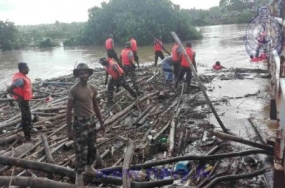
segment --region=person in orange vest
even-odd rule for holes
[[[222,68],[226,68],[222,66],[219,61],[215,61],[217,62],[211,67],[215,70],[221,70]]]
[[[164,57],[162,50],[162,46],[163,42],[162,43],[162,38],[163,37],[159,36],[159,39],[154,39],[153,46],[154,46],[155,58],[155,62],[154,66],[157,66],[158,57],[160,57],[161,61],[162,59],[163,61]]]
[[[21,124],[24,135],[26,140],[29,141],[36,141],[31,137],[32,123],[32,118],[29,104],[29,100],[33,98],[32,88],[32,84],[30,80],[27,76],[30,70],[27,64],[28,63],[21,62],[18,64],[18,68],[19,72],[15,73],[12,78],[12,83],[13,84],[8,87],[7,92],[12,94],[18,103],[21,113]]]
[[[192,77],[192,72],[190,66],[187,61],[186,57],[183,55],[182,54],[181,65],[178,75],[175,85],[175,88],[177,88],[178,84],[183,78],[186,72],[186,80],[187,86],[186,91],[189,95],[190,89],[190,85]],[[185,50],[191,61],[196,70],[197,70],[196,66],[196,62],[195,57],[196,55],[194,51],[191,46],[192,46],[190,42],[188,42],[187,41]]]
[[[178,74],[181,61],[181,51],[178,44],[177,43],[176,41],[174,45],[172,48],[171,55],[174,69],[173,71],[175,79],[177,79]]]
[[[130,38],[130,41],[129,41],[131,45],[131,48],[134,56],[134,60],[137,64],[139,69],[139,59],[137,53],[137,42],[133,37],[132,35]]]
[[[131,49],[131,45],[130,42],[126,42],[125,44],[125,48],[122,51],[120,57],[120,59],[122,63],[123,69],[125,73],[125,76],[129,76],[130,77],[134,88],[137,94],[138,95],[139,95],[143,92],[140,92],[138,87],[136,81],[137,80],[135,71],[136,67],[134,63],[134,57],[133,53]]]
[[[109,34],[109,38],[105,41],[105,48],[107,52],[107,56],[110,58],[114,58],[119,64],[120,66],[121,64],[121,62],[120,62],[116,52],[115,49],[114,43],[113,36],[112,34]]]
[[[114,105],[113,98],[114,87],[119,85],[126,89],[131,95],[132,96],[135,98],[137,97],[136,93],[127,83],[124,77],[124,72],[122,68],[114,61],[110,58],[106,59],[105,57],[99,59],[99,61],[102,66],[103,64],[105,71],[106,69],[106,74],[105,85],[107,85],[108,79],[108,75],[112,76],[111,77],[108,84],[108,99],[107,106],[109,106],[110,107],[113,103]]]

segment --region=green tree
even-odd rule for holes
[[[17,39],[17,35],[18,31],[15,26],[13,22],[5,21],[6,22],[0,21],[0,49],[4,51],[7,50],[12,50]]]
[[[86,29],[83,33],[85,34],[86,42],[91,43],[103,43],[110,33],[114,34],[114,39],[120,43],[127,41],[129,37],[134,35],[140,45],[146,44],[150,44],[153,38],[149,33],[150,32],[157,36],[162,36],[165,42],[173,41],[170,31],[176,31],[181,39],[199,39],[203,36],[194,29],[188,17],[180,10],[179,6],[175,6],[170,0],[160,0],[159,3],[155,0],[147,0],[143,1],[139,0],[112,0],[108,3],[101,3],[102,8],[94,7],[89,10],[89,18]]]

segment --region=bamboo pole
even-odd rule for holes
[[[207,102],[219,124],[225,133],[229,133],[228,129],[226,129],[224,125],[216,111],[215,108],[212,103],[206,92],[205,87],[200,80],[198,75],[196,71],[194,66],[193,66],[192,62],[186,52],[180,40],[176,34],[175,32],[171,32],[172,35],[182,51],[183,55],[186,57],[188,64],[189,64],[193,74],[194,74],[195,77],[204,96]]]
[[[225,140],[228,140],[237,142],[248,145],[254,147],[261,149],[263,149],[273,153],[274,152],[274,148],[273,147],[261,144],[249,141],[250,140],[246,140],[242,138],[238,137],[223,133],[217,131],[213,131],[213,135],[214,135]]]
[[[47,138],[43,133],[41,136],[41,137],[45,152],[46,159],[48,163],[54,163],[54,161],[51,153],[50,150]]]
[[[235,175],[224,176],[216,178],[210,183],[204,188],[211,188],[218,184],[219,182],[224,181],[234,180],[250,178],[255,177],[259,175],[263,174],[269,169],[266,167],[252,172],[251,173],[247,173],[243,174]]]
[[[212,155],[207,156],[203,155],[197,156],[199,155],[189,155],[177,157],[170,158],[158,161],[146,163],[139,164],[132,166],[131,165],[131,169],[144,169],[171,163],[180,161],[189,160],[212,160],[228,158],[232,157],[243,156],[260,153],[265,154],[273,155],[273,153],[265,150],[260,150],[254,149],[256,150],[251,150],[239,152],[235,152],[227,153]],[[122,166],[118,166],[116,167],[111,167],[103,169],[100,170],[104,173],[105,172],[106,172],[110,173],[114,171],[122,170]],[[1,155],[0,158],[1,159]]]

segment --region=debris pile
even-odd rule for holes
[[[112,187],[123,185],[123,187],[159,187],[163,186],[174,187],[212,187],[216,185],[223,187],[240,187],[248,185],[252,187],[266,187],[265,182],[262,176],[257,176],[264,173],[268,168],[262,168],[262,162],[257,160],[254,154],[258,153],[272,155],[271,147],[255,149],[232,145],[221,136],[216,136],[214,130],[218,128],[208,122],[207,115],[211,113],[197,83],[192,83],[190,94],[185,94],[183,82],[176,90],[173,83],[166,83],[159,68],[145,66],[137,70],[137,82],[144,94],[136,99],[132,98],[123,88],[114,94],[115,104],[109,108],[106,107],[107,94],[104,84],[105,72],[101,69],[96,69],[90,79],[90,83],[94,84],[98,90],[98,101],[106,128],[105,134],[97,132],[97,158],[95,167],[105,174],[101,177],[84,176],[85,184],[89,186]],[[35,97],[30,103],[33,119],[33,126],[32,137],[37,139],[37,143],[25,143],[20,124],[20,111],[15,101],[3,91],[0,95],[0,166],[0,185],[16,185],[38,187],[74,187],[75,170],[73,170],[75,158],[73,140],[68,140],[66,127],[65,112],[69,88],[78,81],[71,76],[62,77],[43,81],[39,80],[32,85]],[[210,83],[217,75],[201,75],[200,78],[203,83]],[[215,105],[224,103],[226,99],[215,101]],[[236,69],[233,74],[238,75]],[[239,71],[240,75],[246,71]]]

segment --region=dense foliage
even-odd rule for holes
[[[14,23],[7,21],[6,22],[0,21],[0,49],[3,50],[9,50],[13,49],[13,47],[17,41],[17,32],[18,32],[14,24]]]
[[[110,0],[109,3],[102,3],[100,7],[93,7],[89,9],[89,20],[85,23],[61,23],[57,21],[53,24],[48,24],[21,26],[15,26],[13,22],[5,21],[7,22],[0,21],[0,50],[5,50],[18,49],[27,47],[38,48],[58,46],[63,40],[63,46],[89,45],[94,44],[102,44],[111,32],[114,36],[116,43],[124,43],[132,34],[137,40],[139,45],[150,44],[153,38],[149,33],[150,32],[157,37],[162,36],[164,42],[174,41],[169,31],[175,31],[182,40],[193,40],[202,38],[202,34],[195,29],[195,26],[240,23],[247,23],[257,14],[257,8],[264,4],[268,4],[268,0],[220,0],[219,7],[213,7],[208,10],[194,9],[180,9],[180,6],[174,4],[169,0]]]
[[[226,24],[243,23],[248,23],[252,18],[256,16],[258,8],[262,6],[262,5],[266,5],[269,3],[265,0],[220,0],[219,6],[213,7],[208,10],[194,9],[186,10],[182,10],[189,15],[189,18],[192,23],[197,26],[214,25]]]
[[[150,32],[157,36],[162,36],[163,40],[167,42],[169,41],[173,41],[170,31],[174,31],[179,35],[181,39],[201,39],[202,35],[196,31],[188,20],[189,17],[182,12],[179,7],[175,5],[169,0],[159,0],[159,4],[157,0],[147,0],[143,1],[139,0],[110,0],[110,3],[102,3],[102,8],[94,7],[89,10],[89,18],[86,32],[87,36],[92,43],[102,43],[107,38],[109,33],[113,34],[116,41],[123,43],[128,40],[129,37],[133,35],[140,45],[150,44],[153,38],[149,33]]]

